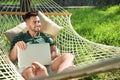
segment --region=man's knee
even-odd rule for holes
[[[74,59],[74,55],[70,53],[65,53],[63,56],[64,59],[69,59],[73,60]]]

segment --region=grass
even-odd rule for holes
[[[120,6],[118,5],[114,6],[108,6],[100,7],[90,8],[68,9],[69,12],[72,13],[71,20],[71,22],[74,28],[79,34],[85,38],[87,38],[89,40],[99,43],[105,44],[107,45],[120,46],[120,36],[119,38],[120,32]]]
[[[72,13],[71,20],[71,22],[74,28],[77,32],[79,34],[85,38],[94,42],[100,43],[108,45],[116,46],[120,46],[120,6],[118,5],[114,6],[107,6],[91,8],[80,8],[72,9],[68,9],[69,12]],[[111,79],[110,78],[106,75],[108,75],[112,78],[114,78],[115,74],[114,76],[113,73],[101,73],[103,74],[93,75],[92,75],[83,79],[79,79],[82,80],[103,80],[105,78],[107,80]],[[118,75],[120,74],[119,72]]]
[[[12,5],[20,4],[20,1],[19,0],[17,1],[13,0],[15,1],[11,0],[5,1],[4,0],[0,0],[0,4],[9,5],[7,4]]]

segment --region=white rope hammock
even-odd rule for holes
[[[73,70],[73,75],[77,72],[74,72],[78,70],[87,69],[92,65],[96,66],[99,68],[100,68],[99,66],[104,67],[104,69],[102,68],[97,71],[94,71],[94,66],[93,68],[91,67],[89,71],[91,71],[90,75],[91,74],[99,72],[104,72],[109,70],[116,69],[120,68],[120,66],[119,64],[116,68],[113,63],[109,64],[109,58],[112,62],[113,58],[112,60],[113,56],[114,58],[114,62],[118,63],[119,62],[117,57],[115,57],[120,55],[120,47],[109,46],[95,43],[88,40],[82,37],[78,34],[76,32],[73,28],[70,21],[71,14],[68,12],[63,8],[57,4],[52,0],[20,0],[20,3],[19,0],[1,0],[0,3],[0,80],[3,79],[19,79],[23,78],[19,74],[15,69],[14,65],[10,62],[7,56],[8,56],[8,52],[10,43],[6,38],[4,34],[5,31],[9,29],[14,27],[23,21],[22,15],[24,15],[26,11],[34,10],[38,10],[42,12],[47,16],[53,21],[59,25],[64,27],[64,28],[59,34],[56,39],[56,44],[58,48],[59,48],[61,53],[71,53],[75,55],[75,63],[77,67],[77,69]],[[111,79],[115,79],[120,76],[116,75],[119,74],[116,72],[118,71],[114,72],[115,76],[111,73],[107,73],[101,78],[105,78],[105,75],[110,74],[111,74],[110,80]],[[90,74],[82,75],[80,74],[83,74],[78,72],[77,76],[72,76],[74,77],[72,78],[79,77],[83,77]],[[64,76],[64,79],[71,78],[70,75],[72,73],[66,73],[70,76]],[[103,63],[107,64],[107,65],[101,66]],[[112,66],[108,68],[108,65],[111,65]],[[59,77],[59,75],[55,75],[58,77]],[[58,79],[62,79],[62,76],[61,78]],[[55,77],[54,75],[53,77]],[[48,80],[50,80],[49,78]],[[52,78],[51,80],[53,80]],[[21,4],[23,5],[20,5]],[[81,67],[83,68],[80,68]]]

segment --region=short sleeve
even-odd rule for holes
[[[55,42],[50,35],[46,34],[42,34],[44,39],[46,40],[44,41],[50,44],[50,46],[55,45]]]
[[[55,45],[55,42],[54,41],[50,36],[48,42],[50,43],[50,47],[52,45]]]
[[[21,38],[21,34],[19,34],[14,37],[12,43],[11,41],[11,45],[10,50],[13,49],[14,46],[17,42],[23,40]]]

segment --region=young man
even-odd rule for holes
[[[14,62],[16,61],[18,57],[17,56],[17,47],[18,47],[23,50],[25,50],[26,46],[26,43],[30,43],[32,44],[36,43],[39,44],[45,42],[43,43],[48,43],[50,44],[51,54],[52,61],[51,68],[52,71],[58,73],[65,71],[72,67],[73,67],[73,63],[74,57],[72,54],[68,53],[64,54],[65,55],[60,55],[58,50],[56,46],[55,45],[54,41],[49,35],[45,34],[39,32],[41,28],[41,25],[40,20],[38,16],[38,12],[27,12],[25,16],[25,20],[28,30],[26,33],[22,33],[17,35],[13,40],[12,42],[10,51],[9,56],[11,61]],[[27,79],[36,77],[40,76],[38,77],[48,76],[48,74],[47,70],[45,66],[37,62],[33,62],[32,64],[31,62],[31,66],[23,70],[22,75],[25,79]]]

